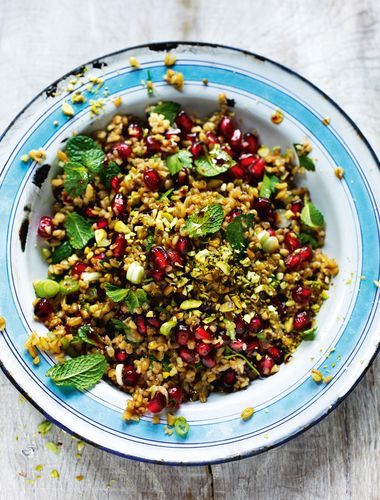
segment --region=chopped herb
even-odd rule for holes
[[[89,337],[89,334],[94,334],[92,327],[89,325],[83,325],[78,329],[77,334],[74,338],[78,337],[78,340],[80,340],[88,344],[92,345],[97,346],[97,344],[94,340]]]
[[[172,194],[175,189],[173,188],[170,189],[161,195],[158,200],[160,202],[167,198],[170,199],[171,194]]]
[[[175,431],[178,436],[182,437],[186,437],[189,431],[190,427],[185,417],[181,416],[176,418],[174,426]]]
[[[307,202],[304,206],[301,212],[301,221],[309,227],[314,228],[324,227],[324,218],[321,212],[310,202]]]
[[[149,69],[147,72],[147,92],[149,96],[153,95],[153,83],[151,77],[151,73]]]
[[[155,242],[154,234],[154,230],[148,230],[148,233],[146,239],[146,244],[145,242],[146,247],[146,251],[149,252],[152,247],[154,246]]]
[[[309,329],[302,332],[301,335],[303,339],[303,340],[310,341],[315,340],[316,334],[318,328],[317,327],[313,327]]]
[[[81,390],[87,389],[100,381],[106,369],[107,363],[106,358],[100,354],[89,354],[79,356],[73,359],[66,360],[63,364],[53,366],[46,372],[46,376],[50,377],[57,386],[65,386],[74,387]]]
[[[239,353],[234,353],[223,357],[226,359],[231,359],[235,357],[239,357],[243,359],[245,362],[257,376],[260,376],[260,374],[256,368],[246,357]]]
[[[135,291],[128,289],[119,288],[115,286],[110,284],[105,284],[105,290],[108,297],[115,302],[125,301],[128,308],[129,312],[135,312],[133,311],[147,302],[147,295],[143,289],[139,289]]]
[[[53,423],[47,420],[42,421],[37,427],[38,433],[42,435],[45,435],[51,430]]]
[[[74,253],[74,249],[72,245],[71,245],[69,241],[65,241],[59,246],[55,248],[52,254],[51,258],[52,264],[56,264],[69,257]]]
[[[184,150],[180,150],[177,154],[169,155],[166,159],[166,164],[169,171],[171,175],[175,175],[184,168],[192,168],[192,154],[188,151]]]
[[[82,195],[86,190],[87,186],[90,181],[90,177],[87,170],[84,166],[79,163],[69,162],[64,165],[64,170],[65,176],[64,185],[65,189],[70,196],[75,197]]]
[[[300,144],[294,144],[294,147],[298,157],[300,166],[304,168],[309,171],[315,171],[315,165],[312,159],[308,156],[309,154],[310,153],[302,154],[303,149],[304,149],[302,145]]]
[[[82,249],[94,236],[94,232],[92,228],[92,224],[86,220],[86,219],[75,212],[67,214],[66,219],[65,227],[69,238],[70,243],[74,249]]]
[[[89,151],[97,149],[102,152],[101,148],[97,142],[87,136],[82,135],[78,135],[71,138],[67,140],[65,151],[69,158],[73,162],[77,162],[82,163],[84,154]]]
[[[248,241],[245,235],[245,233],[250,226],[252,226],[254,219],[254,214],[243,214],[234,218],[233,221],[228,224],[226,231],[226,239],[233,249],[242,253],[245,251],[248,245]]]
[[[260,192],[259,190],[260,197],[266,198],[270,198],[270,197],[276,190],[276,185],[280,182],[278,178],[274,175],[272,175],[264,174],[264,177],[261,183]]]
[[[152,112],[163,115],[165,118],[169,120],[171,124],[174,122],[177,115],[181,108],[181,105],[177,103],[170,101],[166,101],[159,104],[157,105],[151,109],[151,113]]]
[[[81,163],[94,175],[97,174],[102,170],[105,157],[105,153],[100,149],[94,149],[83,152],[82,159]]]
[[[106,294],[112,301],[116,302],[120,302],[125,300],[130,290],[117,287],[108,283],[106,283],[104,287]]]
[[[110,182],[112,178],[120,174],[121,173],[121,169],[120,168],[115,162],[111,161],[108,165],[103,168],[102,169],[100,173],[100,177],[103,184],[109,189],[110,187]]]
[[[220,148],[220,146],[215,146],[209,153],[204,156],[200,158],[195,160],[196,169],[199,174],[205,177],[213,177],[225,172],[231,167],[237,163],[233,160],[227,152]]]
[[[319,248],[320,245],[313,235],[308,232],[304,231],[306,232],[301,232],[299,236],[299,239],[302,245],[306,245],[310,246],[314,249]]]
[[[188,217],[183,228],[181,229],[181,233],[186,234],[193,238],[201,237],[206,235],[215,233],[219,231],[224,219],[224,211],[222,205],[211,205],[201,211]]]

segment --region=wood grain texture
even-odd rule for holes
[[[254,0],[168,0],[164,1],[152,0],[49,0],[0,0],[0,95],[7,96],[1,103],[0,132],[28,100],[57,77],[89,59],[128,46],[146,42],[173,39],[210,41],[238,46],[264,55],[291,67],[318,85],[341,105],[358,124],[376,150],[380,151],[379,121],[380,105],[380,3],[376,0],[348,1],[330,0],[268,0],[261,2]],[[113,456],[89,446],[84,448],[81,458],[76,458],[76,441],[56,428],[43,438],[36,433],[36,427],[43,417],[27,402],[22,403],[17,392],[1,373],[0,378],[0,500],[27,499],[168,499],[320,499],[380,500],[379,405],[379,360],[346,401],[324,421],[293,441],[265,454],[238,462],[208,467],[176,468],[138,463]],[[54,455],[44,446],[48,440],[62,442],[59,453]],[[28,445],[35,445],[36,449],[30,458],[24,455]],[[60,479],[50,478],[51,469],[59,470]],[[40,473],[34,469],[39,463],[45,466]],[[81,482],[74,478],[79,475],[85,476]],[[36,479],[32,485],[28,479]]]

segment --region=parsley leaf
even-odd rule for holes
[[[184,150],[180,150],[178,153],[171,155],[166,158],[166,164],[169,171],[172,176],[176,174],[185,167],[190,169],[192,166],[192,154],[188,151]]]
[[[110,183],[111,179],[121,173],[121,169],[120,168],[115,162],[111,161],[106,167],[102,168],[100,172],[100,176],[101,180],[105,187],[110,188]]]
[[[270,175],[264,174],[263,180],[262,180],[260,189],[259,191],[260,197],[266,198],[270,198],[271,194],[275,192],[276,188],[275,186],[280,182],[278,178],[274,175]]]
[[[139,289],[135,291],[131,290],[132,289],[119,288],[113,285],[106,283],[105,286],[106,295],[110,298],[115,302],[125,301],[126,304],[130,313],[133,313],[135,309],[142,306],[143,304],[147,302],[147,295],[143,289]]]
[[[301,212],[301,221],[309,227],[314,228],[324,227],[324,218],[322,213],[310,202],[307,202],[304,206]]]
[[[157,105],[151,109],[151,112],[157,113],[162,115],[167,119],[169,120],[171,124],[174,122],[177,115],[181,108],[181,105],[177,103],[170,101],[166,101],[159,104]]]
[[[200,158],[195,160],[196,169],[199,174],[205,177],[213,177],[225,172],[236,163],[228,154],[228,153],[216,145],[209,153],[204,156]]]
[[[77,334],[74,338],[74,340],[77,336],[78,340],[80,340],[88,344],[92,345],[97,346],[97,343],[87,335],[92,334],[93,334],[93,330],[91,326],[89,325],[83,325],[78,329]]]
[[[226,231],[226,238],[228,242],[234,250],[241,252],[245,251],[248,245],[248,241],[245,235],[246,230],[253,224],[254,220],[254,214],[243,214],[234,218],[233,221],[228,224]]]
[[[92,224],[86,220],[86,219],[75,212],[69,213],[66,216],[65,228],[69,237],[69,241],[74,249],[81,249],[86,246],[89,240],[94,237],[94,233],[92,228]]]
[[[190,237],[195,238],[203,236],[207,234],[212,234],[218,232],[224,220],[224,211],[222,205],[211,205],[201,211],[188,217],[181,231],[182,234],[186,234]]]
[[[172,194],[175,189],[173,188],[171,188],[164,193],[158,198],[158,202],[160,202],[167,198],[170,199],[171,194]]]
[[[319,248],[319,246],[320,246],[318,242],[314,237],[313,235],[308,232],[303,232],[299,234],[299,239],[301,243],[301,245],[306,245],[310,246],[314,249]]]
[[[315,165],[312,159],[308,156],[309,154],[310,153],[302,154],[301,151],[303,150],[303,146],[299,144],[294,144],[294,147],[298,157],[300,166],[304,168],[309,171],[315,171]]]
[[[51,259],[53,264],[56,264],[69,257],[74,253],[74,249],[70,243],[69,241],[65,241],[59,246],[54,249]]]
[[[64,166],[65,179],[64,184],[65,189],[69,195],[74,198],[81,195],[85,192],[90,179],[87,169],[79,163],[73,162],[67,162]]]
[[[67,360],[62,364],[53,366],[46,372],[46,376],[50,377],[57,386],[68,386],[83,390],[92,386],[99,382],[104,374],[107,366],[107,362],[105,356],[98,354],[89,354],[76,357],[76,358]]]
[[[102,150],[98,143],[91,138],[87,136],[82,135],[78,135],[70,138],[67,142],[65,150],[69,158],[73,162],[82,162],[82,159],[85,152],[96,149]]]
[[[98,174],[102,170],[105,157],[105,153],[100,149],[93,149],[84,152],[82,156],[81,162],[93,175]]]
[[[127,296],[129,292],[129,289],[125,289],[117,287],[108,283],[106,283],[104,287],[106,294],[109,298],[115,302],[120,302],[124,300]]]

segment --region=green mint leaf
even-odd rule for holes
[[[212,234],[218,232],[224,220],[224,211],[222,205],[211,205],[201,211],[188,217],[181,231],[182,234],[186,234],[193,238],[201,237],[207,234]]]
[[[116,330],[119,331],[124,331],[129,328],[123,321],[116,319],[111,319],[111,322]]]
[[[196,171],[201,175],[205,177],[211,177],[216,176],[227,171],[231,167],[237,163],[229,156],[227,152],[220,148],[217,144],[208,154],[200,158],[195,160]]]
[[[105,158],[105,153],[100,149],[91,149],[83,153],[81,162],[84,166],[88,168],[88,169],[92,175],[99,174],[103,167],[103,163]]]
[[[104,287],[106,294],[109,298],[115,302],[120,302],[126,299],[127,295],[128,295],[130,290],[129,289],[119,288],[115,286],[108,283],[106,283]]]
[[[91,138],[87,136],[82,135],[78,135],[71,138],[66,142],[66,146],[65,150],[71,162],[77,162],[82,163],[83,154],[87,151],[97,149],[101,149],[98,143]]]
[[[303,340],[311,341],[315,339],[318,327],[313,327],[309,329],[302,332],[301,335]]]
[[[68,258],[69,257],[74,253],[74,249],[70,243],[69,241],[65,241],[59,246],[55,248],[52,254],[51,259],[52,263],[55,264],[59,263],[63,260]]]
[[[114,319],[111,320],[116,330],[121,331],[123,332],[126,339],[130,342],[135,343],[139,343],[143,341],[144,337],[135,330],[133,330],[122,321]]]
[[[53,366],[46,372],[46,376],[50,377],[57,386],[68,386],[83,390],[92,386],[99,382],[104,374],[107,364],[106,358],[100,354],[86,354],[66,361],[62,364]]]
[[[301,245],[306,245],[310,246],[314,249],[319,248],[319,246],[320,246],[318,242],[312,235],[307,232],[303,232],[299,234],[299,239],[301,243]]]
[[[234,250],[241,252],[245,251],[248,245],[248,241],[245,235],[245,233],[249,227],[253,225],[254,219],[254,214],[243,214],[234,218],[233,221],[228,224],[226,231],[226,238],[228,242]]]
[[[79,163],[71,162],[67,162],[64,166],[65,179],[64,183],[64,187],[67,192],[70,196],[74,198],[81,195],[85,192],[90,179],[87,169]]]
[[[172,188],[170,189],[161,195],[158,199],[159,202],[163,201],[164,199],[169,198],[169,200],[171,195],[175,189],[173,188]]]
[[[92,224],[83,217],[75,212],[69,213],[66,216],[65,228],[69,238],[70,243],[74,249],[81,249],[85,247],[89,240],[91,240],[94,236],[94,232],[92,228]]]
[[[107,166],[102,168],[100,172],[100,177],[102,182],[106,188],[110,189],[110,182],[112,178],[120,174],[121,173],[121,169],[120,168],[116,163],[111,161]]]
[[[292,146],[294,146],[296,153],[298,157],[300,166],[304,168],[309,171],[315,171],[315,165],[313,161],[308,155],[309,153],[305,154],[301,154],[301,152],[303,148],[303,146],[299,144],[295,144]]]
[[[125,300],[127,306],[130,313],[132,313],[139,307],[140,307],[147,302],[147,297],[146,292],[142,289],[138,289],[135,291],[129,290],[129,292]]]
[[[151,112],[157,113],[162,115],[167,119],[169,120],[171,124],[174,122],[177,115],[181,108],[181,105],[177,103],[170,101],[166,101],[159,104],[157,105],[151,109]]]
[[[90,334],[94,334],[92,327],[89,325],[83,325],[78,329],[76,337],[80,340],[88,344],[92,345],[97,346],[97,344],[93,339],[89,337]]]
[[[270,198],[270,197],[276,190],[276,185],[280,182],[278,178],[276,176],[272,175],[264,174],[263,180],[262,180],[260,189],[259,191],[260,197],[266,198]]]
[[[166,164],[169,171],[171,175],[175,175],[183,168],[192,168],[192,154],[188,151],[182,150],[177,153],[169,156],[166,159]]]
[[[314,228],[319,228],[324,226],[324,218],[321,212],[310,202],[307,202],[304,206],[301,212],[301,221],[309,227]]]

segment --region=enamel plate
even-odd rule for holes
[[[309,82],[290,70],[256,55],[226,47],[192,43],[164,43],[127,49],[92,62],[62,78],[37,96],[17,117],[2,136],[0,144],[0,197],[1,203],[0,248],[1,261],[0,314],[6,318],[6,328],[0,336],[0,355],[3,370],[20,391],[51,420],[66,430],[103,449],[129,458],[172,464],[201,464],[223,462],[259,453],[289,440],[327,415],[357,384],[376,355],[379,343],[379,290],[374,281],[379,279],[379,218],[380,178],[378,160],[358,128],[335,103]],[[323,213],[327,222],[326,253],[339,263],[340,271],[317,318],[318,334],[315,342],[303,342],[290,363],[282,366],[279,373],[266,379],[254,381],[246,390],[231,394],[212,394],[206,403],[188,403],[181,406],[180,414],[186,417],[191,427],[187,438],[164,434],[165,419],[158,425],[153,425],[149,416],[138,422],[126,423],[121,416],[128,396],[103,381],[90,391],[82,392],[58,388],[44,374],[54,361],[48,355],[40,355],[41,363],[36,367],[22,345],[33,330],[43,333],[43,326],[33,320],[33,280],[46,276],[47,266],[37,248],[36,229],[39,218],[49,213],[52,200],[50,181],[57,169],[55,158],[64,140],[74,132],[90,131],[102,127],[116,111],[114,99],[120,96],[123,102],[117,111],[140,114],[149,101],[172,100],[182,103],[184,108],[204,116],[218,106],[217,97],[222,92],[235,101],[236,118],[246,130],[256,128],[264,145],[285,147],[309,139],[317,166],[315,173],[308,173],[302,181],[310,188],[313,200]],[[164,55],[170,48],[177,56],[176,70],[184,73],[185,85],[182,94],[164,82]],[[70,118],[62,112],[62,105],[72,97],[67,89],[74,76],[85,69],[85,76],[74,84],[75,90],[82,90],[87,102],[72,104],[76,115]],[[45,166],[20,158],[31,150],[46,150]],[[329,384],[316,384],[309,374],[313,368],[333,377]],[[104,85],[91,94],[86,85],[90,76],[103,78]],[[154,97],[149,97],[142,81],[148,79],[148,70],[155,87]],[[271,124],[270,116],[278,108],[284,113],[284,121],[278,125]],[[255,408],[254,416],[246,422],[239,417],[242,410],[250,406]],[[343,180],[338,180],[333,171],[338,165],[346,171]],[[128,61],[132,55],[140,62],[140,69],[132,69]],[[330,117],[330,125],[323,124],[324,117]]]

